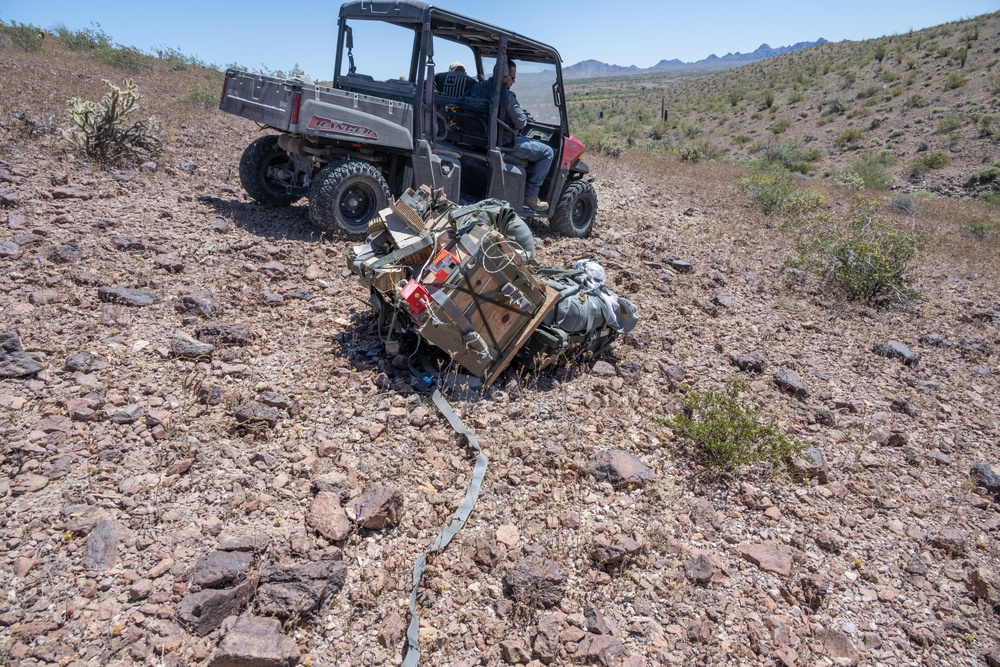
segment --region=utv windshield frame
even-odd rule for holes
[[[569,136],[567,111],[564,103],[561,57],[555,48],[508,30],[415,0],[373,1],[358,0],[342,5],[339,16],[336,64],[333,83],[335,88],[380,95],[405,101],[415,101],[419,112],[414,115],[419,123],[425,116],[421,92],[425,89],[429,65],[438,71],[433,52],[433,37],[467,46],[475,55],[476,71],[481,79],[488,78],[493,72],[483,72],[483,58],[491,58],[500,63],[508,59],[554,66],[556,74],[552,88],[553,104],[559,111],[559,125],[563,136]],[[344,59],[348,55],[345,46],[350,34],[349,21],[380,21],[411,29],[414,35],[408,81],[375,81],[350,72],[350,62],[345,74]],[[499,101],[500,83],[497,79],[492,104],[495,109]],[[496,125],[490,128],[490,146],[496,146]],[[443,63],[440,71],[446,71]]]

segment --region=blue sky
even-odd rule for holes
[[[795,0],[665,2],[661,0],[603,1],[503,0],[499,2],[449,0],[434,4],[502,26],[557,47],[566,66],[591,58],[615,65],[649,67],[662,59],[699,60],[712,53],[751,52],[764,42],[774,47],[823,38],[833,41],[869,39],[998,11],[996,0],[843,0],[813,4]],[[164,46],[221,66],[236,62],[252,69],[290,70],[296,63],[313,78],[328,78],[333,68],[338,3],[283,3],[255,0],[224,2],[179,0],[157,3],[103,0],[0,0],[0,19],[50,28],[61,24],[74,31],[97,24],[118,43],[148,51]],[[282,7],[295,7],[295,13],[282,13]]]

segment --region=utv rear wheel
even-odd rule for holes
[[[287,189],[294,184],[294,169],[287,153],[277,146],[278,135],[266,135],[254,140],[245,150],[240,161],[239,176],[244,189],[256,202],[278,206],[287,206],[300,199],[301,195],[290,194]]]
[[[387,184],[376,166],[358,160],[339,160],[329,164],[321,170],[312,183],[309,195],[309,214],[312,222],[323,229],[347,238],[356,240],[365,238],[369,221],[377,215],[379,211],[388,205],[391,195]]]
[[[578,238],[589,235],[593,226],[597,210],[597,197],[596,192],[590,183],[582,180],[575,180],[568,183],[559,199],[550,223],[551,227],[563,236]]]

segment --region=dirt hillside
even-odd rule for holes
[[[453,406],[481,442],[490,462],[477,507],[447,551],[431,559],[418,595],[422,664],[775,665],[979,665],[1000,641],[1000,523],[995,496],[1000,482],[984,464],[999,464],[997,241],[971,241],[959,233],[972,204],[933,199],[915,216],[885,208],[885,219],[926,230],[933,240],[916,267],[922,300],[911,310],[878,311],[846,303],[824,287],[788,285],[779,270],[791,251],[775,220],[760,214],[733,185],[737,168],[717,163],[683,163],[627,155],[620,159],[592,156],[601,209],[592,239],[567,240],[536,226],[542,263],[558,266],[589,256],[604,263],[613,289],[637,302],[641,323],[602,359],[540,375],[508,375],[482,396],[453,399]],[[413,562],[447,525],[464,494],[476,459],[435,408],[382,353],[365,291],[345,269],[345,243],[314,232],[303,205],[271,210],[247,200],[235,176],[240,154],[259,131],[248,122],[179,101],[214,75],[159,67],[135,76],[144,98],[140,113],[159,117],[165,153],[142,168],[104,169],[66,151],[54,128],[66,127],[65,100],[103,95],[102,77],[120,82],[124,76],[47,38],[40,53],[0,48],[0,328],[6,353],[28,371],[0,383],[0,665],[400,665]],[[753,404],[790,436],[813,446],[817,463],[798,474],[752,468],[721,478],[701,465],[694,449],[663,426],[688,388],[719,391],[735,375],[749,382]],[[611,449],[628,453],[634,477],[616,486],[587,471]],[[872,351],[891,340],[919,356],[913,364]],[[729,357],[760,354],[763,370],[741,372]],[[802,380],[799,397],[776,386],[778,370]],[[847,192],[827,192],[832,212],[846,210]],[[182,353],[205,341],[215,348],[197,359]],[[691,263],[691,273],[672,268],[672,258]]]

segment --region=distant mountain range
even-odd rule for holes
[[[563,77],[569,79],[577,79],[662,72],[676,69],[711,68],[725,68],[770,58],[783,54],[827,43],[826,39],[821,38],[812,42],[801,42],[788,46],[773,48],[764,43],[751,53],[728,53],[722,57],[712,54],[704,59],[689,63],[677,59],[662,60],[650,68],[641,68],[634,66],[623,66],[609,64],[595,60],[586,60],[563,69]]]

